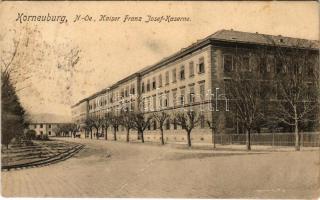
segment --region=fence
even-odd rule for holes
[[[295,133],[252,133],[250,139],[251,137],[251,144],[254,145],[279,146],[295,146]],[[233,144],[246,145],[246,134],[215,134],[215,144],[229,145]],[[300,145],[304,147],[320,147],[320,132],[304,132],[300,134]],[[164,132],[164,138],[165,142],[174,143],[187,143],[187,136],[185,130],[171,130]],[[201,131],[195,129],[191,135],[191,139],[193,143],[212,144],[212,135],[210,129],[205,129]],[[144,138],[146,142],[160,143],[161,139],[161,136],[158,130],[156,131],[148,131],[144,134]],[[117,132],[117,139],[121,141],[126,141],[126,132]],[[137,131],[130,131],[130,141],[137,141]],[[109,140],[113,140],[113,134],[111,131],[108,135]],[[81,136],[84,138],[84,135]]]
[[[282,146],[294,146],[295,144],[295,134],[293,133],[261,133],[259,134],[255,133],[250,136],[252,146],[253,145],[259,145]],[[215,137],[215,143],[218,144],[226,145],[231,144],[238,144],[245,145],[246,141],[246,135],[244,134],[216,134]],[[300,133],[300,145],[306,147],[320,147],[320,133],[314,132],[312,133]]]

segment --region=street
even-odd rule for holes
[[[273,152],[255,151],[249,152],[242,150],[233,151],[223,150],[214,151],[210,150],[199,150],[179,149],[168,146],[162,146],[136,143],[130,144],[123,142],[83,139],[65,139],[85,144],[85,148],[68,160],[47,166],[6,172],[2,172],[2,195],[8,197],[131,197],[196,198],[314,198],[319,197],[319,151],[283,152]]]

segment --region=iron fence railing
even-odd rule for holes
[[[295,144],[295,134],[293,133],[255,133],[250,136],[252,146],[253,145],[260,145],[281,146],[294,146]],[[215,137],[215,143],[218,144],[226,145],[231,144],[239,144],[243,145],[246,144],[246,135],[244,134],[216,134]],[[306,147],[320,147],[320,133],[314,132],[312,133],[300,133],[300,145]]]

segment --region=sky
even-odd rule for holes
[[[23,105],[29,113],[50,113],[66,115],[71,115],[70,106],[82,99],[149,65],[151,65],[198,40],[203,38],[221,29],[231,29],[243,31],[319,40],[319,11],[317,2],[62,2],[7,2],[0,3],[0,41],[3,58],[8,59],[2,51],[10,54],[13,39],[24,35],[26,29],[31,30],[31,39],[25,47],[24,52],[15,66],[32,77],[27,80],[17,80],[19,87],[24,89],[19,90],[18,95]],[[52,22],[24,22],[16,21],[19,13],[25,15],[65,15],[68,22],[64,23]],[[145,22],[148,15],[155,16],[166,16],[189,17],[190,21],[180,22]],[[80,49],[79,62],[71,68],[68,60],[71,49]],[[99,22],[100,15],[121,17],[120,22]],[[93,21],[72,22],[79,13],[83,17],[87,15],[91,16]],[[126,15],[133,17],[142,17],[142,22],[122,22]]]

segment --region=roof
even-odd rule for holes
[[[30,124],[39,123],[52,123],[50,124],[59,123],[71,123],[71,121],[72,121],[70,116],[59,115],[55,114],[47,113],[40,113],[42,114],[37,114],[27,115],[27,122],[32,123]]]
[[[255,33],[245,32],[230,30],[223,30],[225,29],[218,31],[206,38],[208,38],[216,40],[220,40],[247,43],[266,45],[271,45],[282,46],[291,47],[312,48],[317,49],[320,47],[319,45],[319,41],[315,40],[310,40],[298,38],[287,37],[280,35],[277,36],[273,35],[262,34],[257,32]]]
[[[261,34],[257,32],[255,33],[246,32],[222,29],[205,38],[198,40],[194,43],[185,48],[183,48],[179,51],[169,56],[162,59],[158,62],[153,65],[148,66],[138,71],[138,73],[144,74],[148,72],[164,65],[188,53],[197,49],[216,42],[239,43],[245,44],[264,45],[272,46],[289,47],[295,47],[318,50],[320,46],[319,41],[315,40],[310,40],[298,38],[286,37],[279,35],[277,36],[273,35]]]
[[[153,70],[173,61],[178,58],[183,56],[191,51],[191,52],[197,49],[216,42],[240,43],[245,44],[265,45],[270,46],[291,47],[295,47],[308,49],[319,50],[320,44],[318,40],[310,40],[298,38],[287,37],[280,35],[272,35],[262,34],[257,32],[255,33],[238,31],[232,30],[234,29],[228,30],[222,29],[212,34],[205,38],[198,40],[194,43],[185,48],[183,48],[179,51],[169,56],[162,59],[158,62],[152,65],[147,66],[143,68],[137,72],[126,77],[108,87],[106,87],[111,89],[116,87],[120,84],[142,74],[145,74],[152,70]],[[85,99],[91,99],[102,93],[106,91],[105,89],[90,96]],[[81,103],[84,99],[80,101]],[[79,102],[76,104],[77,106]]]

